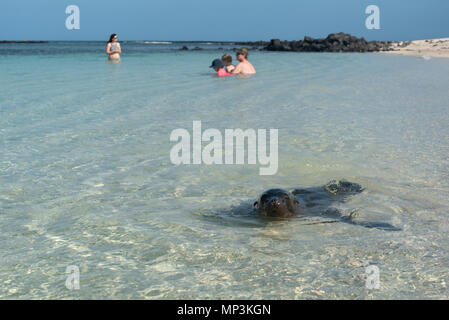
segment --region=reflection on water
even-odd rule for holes
[[[353,298],[447,298],[449,179],[448,83],[449,65],[446,60],[429,60],[372,54],[290,54],[253,52],[250,56],[259,73],[249,79],[218,79],[207,75],[209,62],[224,52],[129,53],[124,52],[121,65],[106,64],[104,55],[92,53],[45,55],[34,57],[23,55],[6,55],[0,61],[0,269],[0,298],[132,298],[145,299],[186,298],[312,299]],[[170,132],[177,128],[190,128],[193,120],[201,120],[205,128],[279,129],[279,170],[276,176],[259,176],[259,166],[175,166],[170,163]],[[266,221],[252,214],[252,204],[263,190],[278,187],[290,189],[313,188],[333,179],[343,178],[359,183],[365,188],[364,192],[332,205],[304,207],[304,215],[284,221]],[[81,290],[69,291],[65,286],[65,268],[70,265],[80,266]],[[366,269],[370,264],[380,268],[381,290],[370,290],[365,287]],[[348,223],[340,218],[355,212],[356,216]]]

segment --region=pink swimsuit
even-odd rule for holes
[[[219,77],[232,76],[233,74],[226,72],[224,68],[222,68],[217,72],[217,76]]]

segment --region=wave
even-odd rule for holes
[[[173,44],[173,42],[163,41],[142,41],[144,42],[139,42],[137,43],[152,44]]]

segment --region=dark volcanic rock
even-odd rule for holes
[[[304,43],[311,43],[315,40],[313,38],[306,36],[304,38]]]
[[[259,40],[261,41],[249,42],[235,42],[235,44],[241,46],[258,47],[264,47],[268,45],[270,43],[265,41]]]
[[[281,42],[279,39],[272,39],[270,43],[266,48],[267,50],[272,51],[292,51],[292,45],[291,47],[288,41]]]
[[[357,37],[341,32],[336,34],[330,34],[325,38],[316,39],[306,36],[304,40],[296,41],[282,41],[278,39],[274,39],[263,49],[270,51],[285,51],[308,52],[377,52],[390,50],[392,43],[391,41],[386,42],[376,41],[367,42],[366,39]]]

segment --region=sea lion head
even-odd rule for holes
[[[262,216],[268,217],[285,218],[291,217],[297,214],[298,210],[298,202],[291,193],[285,190],[281,189],[271,189],[266,191],[260,196],[258,201],[254,203],[255,210]]]

